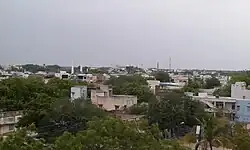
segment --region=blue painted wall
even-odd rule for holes
[[[250,99],[237,99],[236,101],[235,110],[236,108],[235,121],[247,123],[250,123]]]

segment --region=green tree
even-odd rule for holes
[[[215,118],[211,115],[211,116],[204,117],[200,123],[201,123],[201,127],[204,129],[200,132],[202,132],[203,138],[198,144],[197,142],[196,149],[200,146],[207,148],[208,145],[210,149],[211,150],[213,150],[213,145],[214,147],[216,143],[220,145],[220,146],[224,146],[222,140],[227,140],[225,137],[225,135],[227,135],[229,129],[227,125],[229,124],[227,121],[219,120]]]
[[[231,96],[231,83],[230,85],[229,83],[215,90],[213,94],[214,96],[218,96],[229,97]]]
[[[126,94],[127,95],[133,95],[137,96],[139,103],[143,102],[147,102],[151,99],[153,99],[155,98],[153,94],[150,90],[146,81],[144,78],[138,75],[133,75],[135,76],[127,76],[113,77],[108,81],[105,84],[112,85],[114,94],[122,95]]]
[[[168,73],[166,72],[161,72],[163,71],[159,72],[156,72],[154,75],[156,80],[158,80],[162,82],[170,82],[170,78]]]
[[[196,120],[195,118],[202,118],[205,113],[204,112],[203,106],[198,102],[193,100],[188,97],[185,97],[183,93],[171,92],[169,92],[162,98],[158,101],[157,101],[150,103],[148,113],[149,122],[152,123],[157,123],[162,131],[163,131],[167,129],[172,133],[173,136],[175,134],[175,130],[179,128],[182,123],[186,123],[184,124],[191,127],[198,122]]]
[[[237,74],[233,74],[231,78],[231,81],[230,82],[234,84],[236,82],[244,82],[248,85],[246,86],[250,85],[250,72],[248,71],[244,71],[246,72],[242,72]]]
[[[157,132],[157,128],[144,128],[146,127],[139,124],[128,122],[124,122],[118,119],[112,118],[108,118],[95,120],[88,123],[88,129],[84,131],[79,133],[75,136],[71,134],[66,133],[55,142],[55,149],[58,150],[90,150],[88,149],[95,150],[109,150],[113,149],[126,150],[128,149],[133,150],[160,150],[158,149],[167,150],[184,150],[184,148],[179,145],[179,149],[175,149],[175,145],[171,143],[165,143],[162,140],[155,138],[154,134],[159,135],[159,129]]]
[[[92,119],[93,117],[97,117],[100,118],[106,116],[106,114],[103,110],[96,107],[96,106],[89,103],[84,100],[75,100],[73,103],[68,100],[64,100],[63,99],[56,101],[51,107],[50,111],[48,111],[46,115],[38,121],[37,126],[39,137],[41,137],[49,141],[53,141],[55,137],[57,137],[61,135],[66,131],[72,133],[76,133],[87,128],[86,123]]]
[[[219,87],[221,85],[219,80],[217,78],[213,77],[208,79],[207,79],[205,84],[205,88],[210,89],[217,87]]]
[[[38,140],[33,138],[29,136],[28,137],[29,133],[26,129],[23,129],[11,134],[5,139],[2,138],[0,141],[0,149],[3,150],[49,150],[49,146],[46,146],[44,142],[42,140]]]
[[[132,107],[128,108],[128,113],[138,115],[147,115],[148,109],[148,104],[142,104],[144,103],[140,104],[134,105]]]
[[[232,129],[234,129],[231,131],[233,131],[229,138],[228,137],[229,141],[227,141],[228,148],[232,148],[234,150],[244,150],[249,149],[250,145],[250,140],[249,129],[247,129],[245,124],[242,124],[238,123],[234,125]]]

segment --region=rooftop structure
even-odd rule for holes
[[[100,85],[100,89],[91,90],[91,99],[92,103],[98,106],[99,107],[104,109],[108,111],[119,110],[123,110],[132,106],[135,104],[137,104],[137,98],[136,96],[128,95],[113,95],[112,89],[110,88],[106,85]]]

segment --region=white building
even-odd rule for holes
[[[75,87],[71,87],[71,100],[80,99],[81,98],[86,100],[87,98],[87,86],[73,86]]]
[[[70,78],[70,74],[65,71],[60,71],[59,73],[55,73],[55,77],[62,79],[69,79]]]
[[[156,88],[156,87],[160,85],[160,81],[156,80],[147,80],[148,85],[151,91],[155,94]]]
[[[88,82],[92,82],[96,79],[95,78],[92,74],[77,74],[76,76],[78,80]]]

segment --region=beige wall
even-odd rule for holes
[[[0,134],[4,134],[15,131],[16,130],[10,130],[10,126],[13,126],[15,124],[4,124],[6,125],[1,125],[0,128]]]
[[[137,104],[137,97],[133,96],[125,96],[127,95],[121,96],[117,96],[115,95],[110,97],[100,96],[96,96],[96,98],[92,99],[92,103],[98,105],[98,106],[102,105],[102,109],[103,108],[109,111],[115,110],[115,105],[119,106],[118,110],[124,109],[124,106],[128,107],[126,108],[133,106],[131,105]]]

